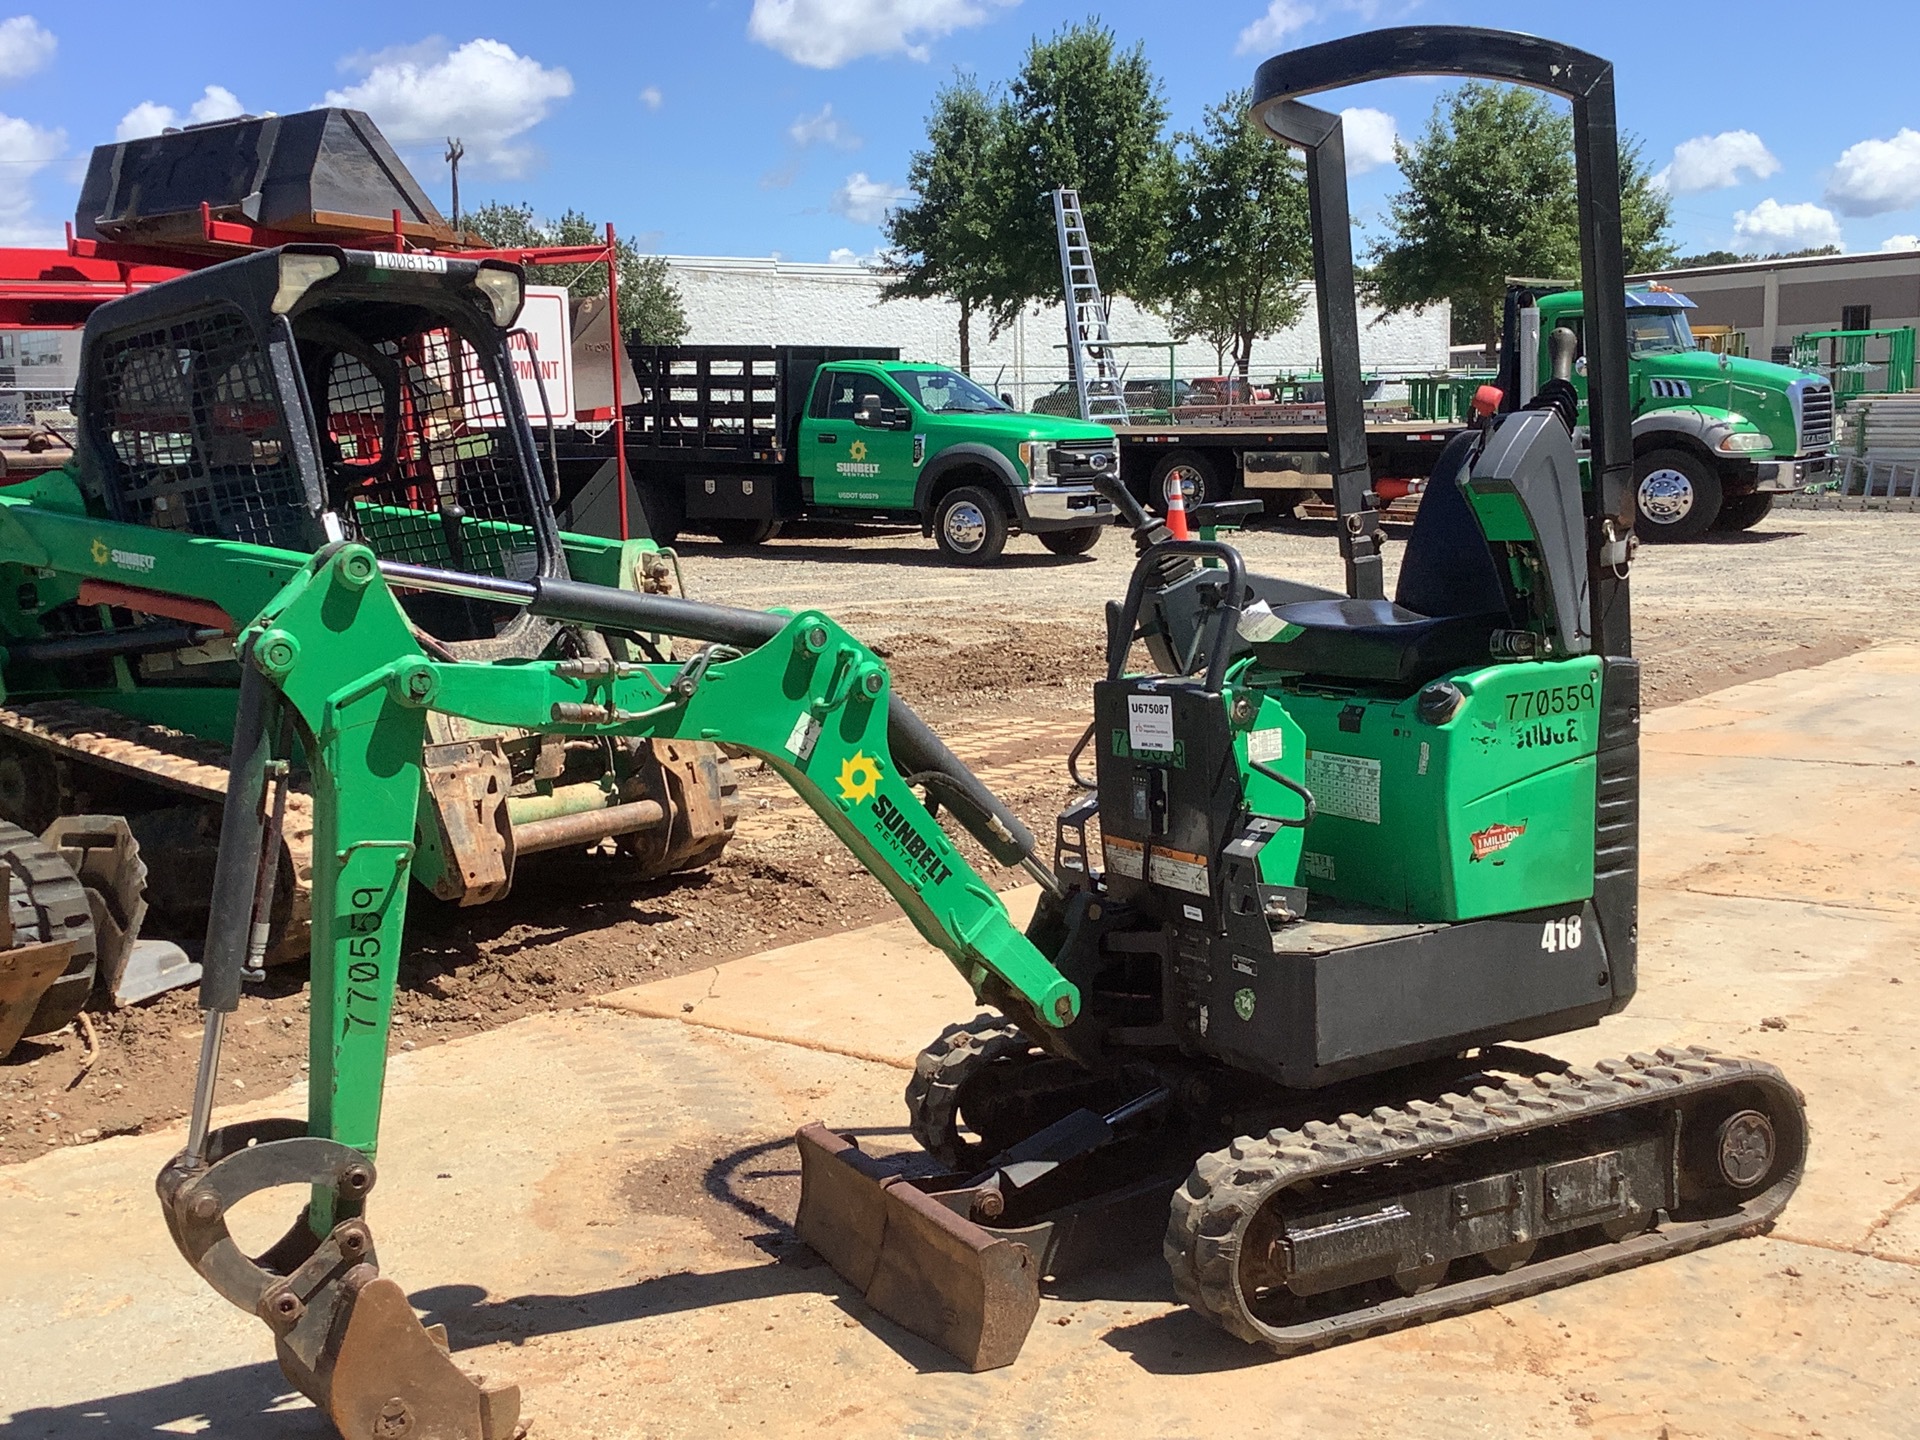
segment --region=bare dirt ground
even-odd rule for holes
[[[1125,590],[1132,548],[1114,531],[1089,558],[1058,559],[1022,537],[991,570],[951,568],[916,533],[812,531],[744,552],[691,537],[681,545],[685,581],[693,597],[756,607],[819,607],[877,646],[889,660],[897,689],[1042,836],[1065,793],[1062,760],[1085,722],[1089,686],[1101,671],[1102,605]],[[415,892],[392,1041],[408,1051],[535,1013],[574,1006],[607,991],[887,917],[892,903],[779,780],[746,762],[742,789],[748,807],[725,857],[707,872],[665,882],[631,883],[614,854],[536,857],[507,901],[469,911],[438,905]],[[1648,707],[1662,706],[1751,679],[1818,664],[1882,638],[1920,638],[1920,517],[1781,510],[1753,531],[1694,546],[1644,548],[1635,566],[1635,625]],[[200,1031],[192,991],[95,1019],[96,1051],[75,1031],[22,1043],[0,1067],[0,1163],[160,1124],[185,1113]],[[305,1068],[307,1007],[301,974],[282,969],[245,997],[224,1056],[222,1099],[278,1089]],[[1251,568],[1336,587],[1341,577],[1331,524],[1307,523],[1245,533],[1238,540]]]

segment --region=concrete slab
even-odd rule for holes
[[[1288,1435],[1704,1437],[1909,1436],[1920,1401],[1920,1140],[1909,1120],[1920,1071],[1920,915],[1901,898],[1920,889],[1920,867],[1903,843],[1882,848],[1873,885],[1812,870],[1804,846],[1808,763],[1790,751],[1863,737],[1873,779],[1904,767],[1903,730],[1920,699],[1920,650],[1885,649],[1664,712],[1650,725],[1641,999],[1627,1014],[1552,1046],[1575,1059],[1694,1039],[1777,1061],[1807,1093],[1815,1137],[1808,1178],[1775,1233],[1515,1304],[1281,1364],[1211,1330],[1175,1306],[1157,1264],[1094,1279],[1047,1299],[1026,1352],[1012,1369],[971,1377],[865,1308],[786,1231],[798,1185],[787,1135],[819,1115],[860,1128],[873,1148],[901,1145],[900,1066],[939,1025],[968,1011],[952,969],[899,925],[802,945],[485,1035],[395,1057],[374,1218],[385,1266],[450,1333],[465,1364],[522,1382],[538,1436],[561,1440],[744,1433],[946,1437]],[[328,1432],[278,1376],[262,1326],[211,1296],[172,1252],[151,1197],[150,1177],[180,1141],[177,1133],[116,1139],[0,1171],[0,1436],[64,1437],[133,1432],[315,1440]],[[1826,838],[1866,851],[1907,820],[1906,800],[1854,790]],[[241,1217],[264,1244],[293,1209]],[[1709,863],[1773,883],[1703,885]],[[1812,695],[1846,694],[1843,710],[1820,713]]]
[[[967,982],[944,956],[923,940],[908,920],[897,919],[843,934],[798,943],[667,980],[615,991],[593,1002],[610,1009],[789,1043],[911,1070],[916,1053],[945,1026],[978,1011]],[[1039,886],[1024,886],[1003,896],[1016,925],[1026,926],[1038,898]]]

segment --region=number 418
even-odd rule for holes
[[[1582,917],[1578,913],[1569,917],[1545,921],[1540,949],[1547,952],[1557,952],[1579,949],[1582,942]]]

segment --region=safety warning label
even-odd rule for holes
[[[1143,848],[1140,842],[1119,837],[1102,837],[1107,871],[1122,877],[1138,880],[1144,877]]]
[[[1156,847],[1151,852],[1149,860],[1149,878],[1152,883],[1194,894],[1205,895],[1210,893],[1207,862],[1205,856],[1177,850],[1166,850]]]

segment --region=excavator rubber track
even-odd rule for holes
[[[135,719],[102,707],[67,701],[36,701],[0,709],[0,740],[11,740],[40,752],[168,791],[208,806],[216,822],[226,792],[230,759],[229,747]],[[313,803],[297,782],[289,788],[282,840],[281,886],[276,891],[276,924],[267,959],[285,963],[304,957],[311,906]]]
[[[1173,1199],[1164,1249],[1180,1299],[1238,1337],[1286,1356],[1447,1316],[1764,1231],[1783,1208],[1805,1168],[1806,1120],[1801,1096],[1771,1064],[1676,1048],[1475,1087],[1473,1091],[1274,1132],[1204,1155]],[[1704,1174],[1716,1163],[1745,1185]],[[1718,1121],[1705,1151],[1701,1137]]]

